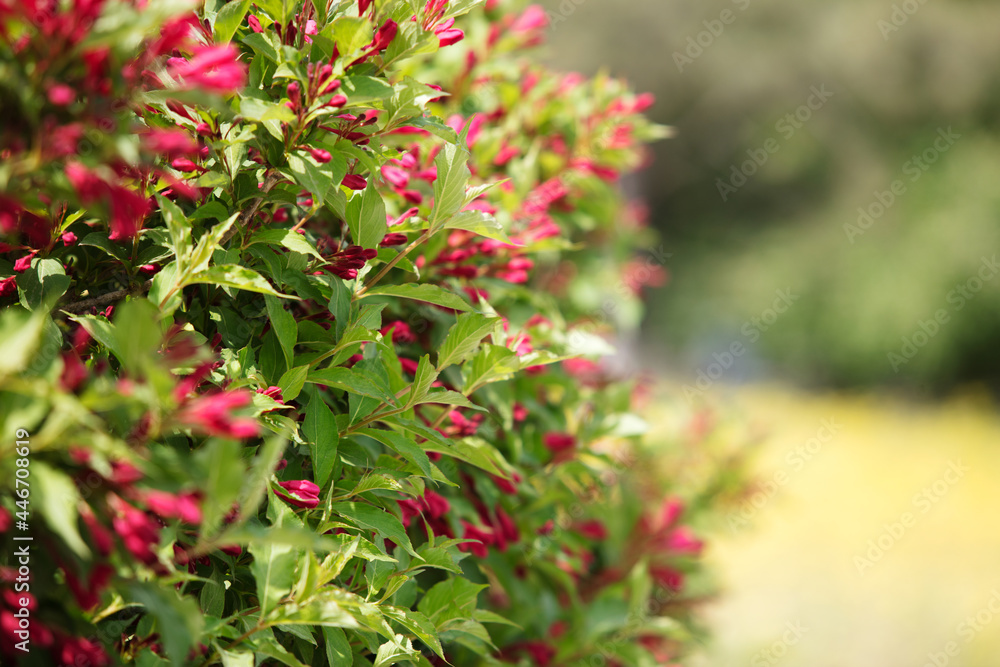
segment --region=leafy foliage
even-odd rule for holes
[[[387,0],[374,2],[210,1],[195,10],[164,1],[110,2],[55,7],[0,5],[2,106],[0,186],[3,292],[0,404],[4,481],[12,493],[0,509],[1,529],[35,538],[30,655],[18,650],[13,592],[1,612],[4,658],[34,664],[255,665],[588,664],[598,654],[613,664],[653,664],[682,655],[691,631],[684,575],[695,570],[701,544],[681,522],[683,505],[674,498],[653,506],[628,469],[642,421],[631,414],[632,388],[594,358],[607,350],[617,319],[565,295],[617,281],[620,302],[635,307],[641,283],[621,274],[638,244],[654,242],[625,206],[616,180],[641,162],[641,143],[662,134],[637,114],[649,103],[614,80],[555,75],[515,55],[539,41],[546,17],[536,6],[509,15],[500,2]],[[31,494],[16,494],[15,468],[27,468]]]

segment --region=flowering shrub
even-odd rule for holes
[[[643,665],[674,661],[688,648],[690,583],[701,547],[682,502],[631,469],[642,422],[630,412],[634,390],[600,361],[617,326],[636,313],[641,286],[662,280],[663,267],[633,256],[655,242],[617,188],[618,176],[642,163],[641,144],[663,134],[639,115],[652,101],[611,79],[556,75],[519,56],[542,39],[544,11],[473,0],[209,1],[199,8],[169,0],[97,0],[0,2],[0,305],[0,417],[3,423],[3,556],[0,643],[4,664],[370,665],[414,664]]]

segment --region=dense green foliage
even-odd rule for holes
[[[659,280],[664,252],[617,188],[619,175],[641,164],[643,143],[663,134],[639,115],[651,102],[613,79],[560,76],[521,58],[541,37],[545,14],[476,0],[296,2],[284,0],[213,2],[194,8],[156,1],[0,4],[1,247],[0,410],[3,487],[0,527],[6,537],[30,536],[30,586],[16,585],[18,541],[4,541],[3,656],[19,664],[370,665],[414,664],[651,665],[675,660],[690,648],[692,602],[705,588],[696,578],[702,544],[687,525],[712,492],[687,508],[679,496],[698,494],[632,471],[644,423],[632,410],[634,390],[603,362],[619,322],[638,313],[640,289]]]

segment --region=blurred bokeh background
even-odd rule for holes
[[[993,667],[1000,653],[1000,465],[1000,428],[995,397],[1000,381],[1000,43],[1000,3],[974,0],[706,0],[698,3],[649,0],[549,0],[549,61],[562,69],[590,73],[604,69],[657,96],[650,116],[676,129],[676,136],[653,147],[653,163],[629,187],[649,204],[650,223],[662,230],[669,284],[650,293],[638,356],[665,377],[661,401],[682,401],[741,417],[762,435],[751,459],[757,483],[744,503],[747,525],[718,527],[709,556],[717,563],[723,595],[707,609],[716,636],[703,655],[704,665],[923,666]],[[857,565],[879,538],[889,547],[869,569]],[[814,445],[824,419],[842,425],[832,437]],[[914,519],[899,536],[882,537],[908,511]],[[948,466],[958,461],[969,470],[952,484]],[[792,645],[786,622],[809,628]],[[809,459],[794,453],[803,447],[818,449]],[[945,492],[920,499],[925,487]]]

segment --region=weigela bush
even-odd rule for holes
[[[0,54],[0,390],[3,556],[0,643],[4,664],[136,665],[653,665],[676,661],[688,648],[699,541],[683,502],[632,470],[642,423],[631,411],[635,391],[601,360],[618,325],[635,320],[641,288],[663,280],[662,260],[636,259],[638,250],[658,247],[617,183],[643,161],[642,143],[664,134],[640,115],[652,102],[613,79],[558,75],[522,58],[543,37],[546,13],[491,0],[213,1],[197,6],[169,0],[1,1]]]

